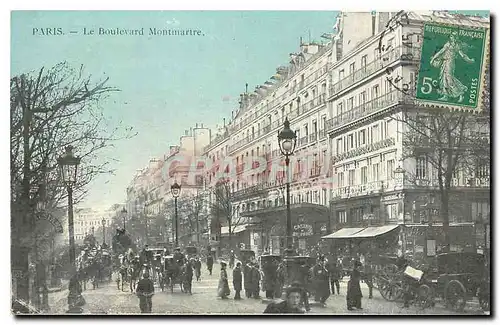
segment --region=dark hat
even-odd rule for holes
[[[178,251],[176,250],[180,251],[182,249],[180,247],[176,247],[175,250]]]
[[[302,287],[298,286],[292,286],[294,285],[287,287],[286,292],[286,296],[288,297],[291,293],[296,292],[302,295],[303,291]]]
[[[361,267],[362,265],[363,264],[359,261],[357,259],[354,263],[354,266],[357,267]]]

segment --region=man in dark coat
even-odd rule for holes
[[[346,301],[347,301],[347,310],[353,310],[353,307],[358,309],[362,309],[361,304],[362,293],[360,287],[360,281],[361,275],[359,270],[362,265],[359,261],[355,261],[353,270],[351,273],[350,280],[348,281]]]
[[[184,278],[185,284],[185,289],[188,293],[192,294],[191,288],[192,289],[193,269],[193,261],[189,259],[185,265],[185,274]]]
[[[369,290],[369,295],[368,299],[372,299],[373,297],[373,268],[371,264],[369,262],[365,261],[364,269],[363,272],[362,276],[364,281],[367,285]]]
[[[260,298],[260,285],[261,275],[259,267],[260,266],[256,263],[254,263],[252,270],[252,294],[253,298],[257,299]]]
[[[209,254],[207,257],[207,262],[206,260],[207,266],[207,268],[209,272],[209,275],[212,275],[212,270],[214,262],[214,260],[212,254]]]
[[[140,301],[139,302],[141,313],[151,313],[152,309],[152,294],[154,294],[154,284],[149,277],[149,272],[146,271],[143,276],[143,279],[139,280],[138,285],[137,283],[136,293],[139,297]]]
[[[341,278],[341,275],[342,271],[339,264],[336,260],[334,260],[328,264],[328,271],[330,279],[331,289],[331,293],[335,295],[335,288],[339,296],[340,292],[340,286],[339,282]]]
[[[232,277],[233,281],[233,285],[235,292],[234,300],[239,300],[241,299],[240,292],[242,289],[242,281],[243,275],[242,277],[241,263],[237,262],[236,266],[233,271],[233,275]]]
[[[199,258],[197,256],[194,263],[194,268],[197,282],[198,281],[200,281],[201,275],[201,262]]]
[[[252,276],[253,270],[252,272],[253,267],[249,261],[244,267],[243,274],[244,272],[244,286],[245,294],[247,298],[251,298],[252,296],[253,289],[252,286]]]
[[[329,277],[328,272],[324,265],[324,258],[325,257],[321,256],[317,264],[311,268],[311,273],[313,282],[313,286],[315,291],[315,300],[320,302],[324,306],[326,301],[330,295],[329,282]]]
[[[306,262],[302,262],[301,266],[299,267],[300,277],[300,283],[304,292],[303,296],[304,304],[307,312],[308,311],[310,310],[309,301],[309,285],[310,270]]]
[[[264,312],[266,314],[285,314],[290,313],[301,314],[305,313],[299,307],[300,302],[303,291],[303,289],[299,287],[294,287],[292,286],[286,289],[286,300],[282,302],[278,303],[272,303],[267,306]]]

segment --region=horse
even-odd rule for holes
[[[129,265],[128,270],[128,275],[130,287],[130,291],[132,294],[135,290],[136,284],[140,276],[141,272],[141,265],[136,262],[134,262]]]

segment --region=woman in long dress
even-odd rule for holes
[[[455,34],[451,34],[448,42],[444,44],[443,48],[434,55],[431,59],[430,64],[436,68],[440,68],[439,85],[439,89],[437,89],[438,94],[443,96],[438,100],[447,100],[450,98],[458,98],[459,103],[463,101],[464,95],[468,89],[460,80],[455,77],[455,62],[459,55],[465,62],[473,63],[474,59],[467,56],[463,51],[463,50],[467,45],[457,39]]]
[[[227,299],[227,298],[230,294],[230,288],[229,290],[227,271],[226,272],[227,263],[223,261],[220,262],[221,268],[220,277],[218,287],[218,296],[222,298],[223,299]]]
[[[361,304],[362,293],[360,287],[360,282],[361,274],[359,269],[363,265],[359,261],[355,261],[353,270],[351,274],[350,279],[348,282],[346,299],[347,301],[347,310],[353,310],[353,307],[357,309],[362,309]]]

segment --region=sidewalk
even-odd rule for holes
[[[55,287],[49,287],[48,290],[49,293],[53,293],[62,291],[67,289],[69,281],[67,280],[63,280],[60,282],[62,282],[61,286]]]

